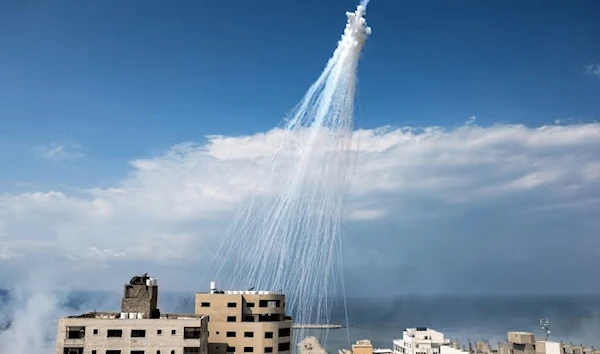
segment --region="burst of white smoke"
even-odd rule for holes
[[[330,300],[335,294],[335,283],[340,274],[334,270],[339,253],[343,203],[352,165],[352,142],[357,65],[362,48],[371,31],[364,18],[367,0],[353,12],[347,12],[347,23],[337,47],[322,73],[307,91],[304,97],[285,122],[283,138],[271,159],[271,178],[262,182],[264,186],[280,186],[278,194],[265,198],[260,196],[260,185],[255,192],[255,197],[244,206],[226,233],[212,263],[212,270],[217,278],[221,270],[226,269],[230,272],[226,285],[239,289],[254,287],[260,290],[284,291],[287,295],[287,305],[296,323],[329,323]],[[304,135],[303,141],[298,145],[285,137],[293,135]],[[300,329],[295,338],[302,339],[307,333]]]

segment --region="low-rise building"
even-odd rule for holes
[[[195,313],[209,315],[209,334],[208,345],[211,354],[239,353],[248,353],[259,354],[270,353],[289,354],[292,350],[292,318],[286,315],[285,300],[285,295],[266,291],[223,291],[217,290],[215,282],[211,282],[210,292],[197,292],[195,299]]]
[[[124,288],[124,294],[121,304],[121,312],[92,312],[79,315],[60,318],[58,324],[56,347],[56,354],[208,354],[208,316],[201,314],[161,314],[157,306],[158,290],[156,279],[145,276],[135,277]]]
[[[446,345],[450,343],[450,341],[444,337],[443,333],[424,327],[417,327],[415,328],[409,328],[404,331],[402,339],[397,339],[393,341],[393,350],[395,354],[440,354],[440,348],[442,345]]]

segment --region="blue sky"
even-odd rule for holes
[[[231,175],[257,179],[251,156],[242,156],[245,149],[269,153],[265,139],[315,80],[333,51],[345,24],[344,12],[355,7],[353,0],[303,1],[130,1],[0,1],[0,235],[0,258],[21,269],[23,258],[53,252],[57,260],[83,254],[103,264],[107,277],[116,262],[129,270],[137,267],[120,259],[125,255],[154,264],[153,256],[134,247],[141,236],[164,251],[160,271],[184,285],[186,275],[172,269],[195,269],[196,265],[179,261],[191,250],[206,248],[205,234],[217,234],[230,219],[231,203],[246,192]],[[593,211],[600,207],[600,124],[600,3],[596,1],[421,1],[371,0],[367,19],[374,32],[367,42],[360,61],[356,123],[361,143],[358,168],[351,192],[347,246],[349,275],[359,289],[381,285],[362,276],[377,269],[396,275],[413,270],[423,252],[429,256],[431,284],[415,278],[409,286],[395,277],[390,286],[398,291],[464,291],[463,283],[450,281],[449,275],[464,274],[465,284],[483,268],[499,275],[482,282],[474,291],[489,292],[499,280],[514,279],[519,269],[528,268],[522,279],[535,275],[538,282],[521,291],[553,290],[554,278],[540,276],[542,265],[523,250],[513,250],[510,245],[520,242],[558,258],[566,248],[583,260],[568,268],[579,273],[597,266],[600,226]],[[576,282],[556,263],[553,274],[563,280]],[[600,282],[587,282],[581,292],[600,290]],[[367,263],[353,262],[361,250],[368,250]],[[376,243],[361,237],[367,231],[382,237]],[[392,129],[382,132],[376,129],[387,125],[425,129]],[[0,280],[12,274],[0,271]]]
[[[275,125],[292,108],[321,69],[334,48],[345,20],[343,12],[354,7],[353,1],[266,1],[260,2],[236,1],[180,1],[176,5],[162,1],[55,1],[4,1],[0,6],[0,120],[0,161],[11,170],[0,179],[3,190],[15,188],[14,181],[55,185],[65,180],[84,186],[92,174],[105,184],[122,176],[131,158],[156,153],[180,141],[196,141],[206,134],[244,134],[267,130]],[[585,66],[596,63],[600,57],[600,5],[595,1],[579,1],[573,4],[562,1],[463,1],[459,2],[425,1],[421,2],[373,0],[368,20],[375,32],[365,48],[360,68],[358,127],[370,128],[385,125],[455,125],[476,114],[479,124],[506,122],[536,126],[567,118],[585,121],[598,119],[600,86],[597,79],[585,74]],[[89,159],[84,169],[63,164],[58,172],[32,155],[32,147],[53,143],[81,145]]]

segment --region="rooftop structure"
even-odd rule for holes
[[[271,353],[290,353],[292,349],[292,319],[285,313],[285,295],[267,291],[256,291],[252,290],[244,291],[227,291],[217,290],[216,283],[211,281],[209,292],[202,292],[196,293],[195,302],[195,314],[207,314],[210,318],[208,347],[211,354],[238,353],[252,353],[256,354]]]
[[[449,344],[449,340],[444,338],[443,333],[424,327],[417,327],[415,328],[407,328],[403,333],[402,339],[397,339],[393,341],[393,348],[394,354],[440,354],[440,346]]]
[[[139,277],[133,277],[129,283],[124,286],[124,294],[121,304],[121,312],[92,312],[60,318],[58,324],[56,347],[56,354],[192,354],[208,354],[208,316],[201,314],[161,314],[157,306],[158,292],[158,287],[156,279],[145,276]]]

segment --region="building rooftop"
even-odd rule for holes
[[[90,312],[81,314],[63,317],[64,318],[77,318],[98,319],[103,320],[126,319],[149,319],[143,315],[145,314],[137,313],[113,312]],[[155,319],[168,319],[172,320],[189,319],[201,319],[207,315],[195,314],[160,314],[160,317]]]

